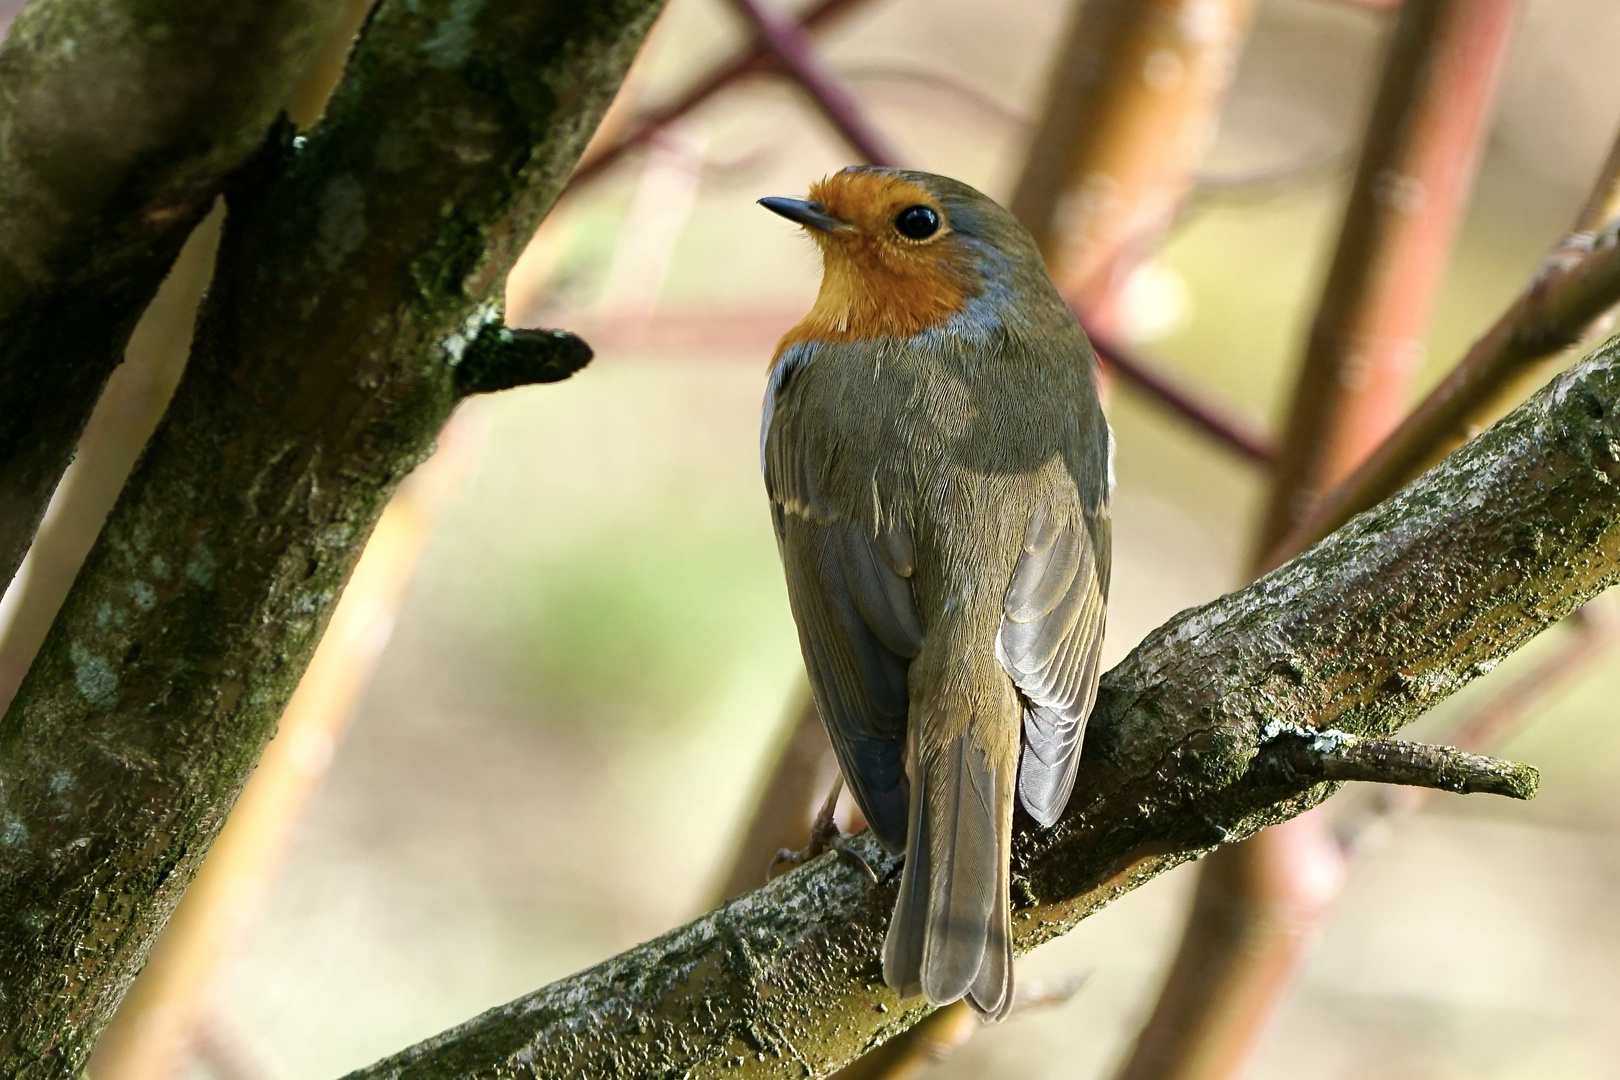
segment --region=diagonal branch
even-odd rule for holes
[[[1398,422],[1467,200],[1521,0],[1414,0],[1401,6],[1385,58],[1333,258],[1313,319],[1293,393],[1270,498],[1259,529],[1258,555],[1264,555],[1293,529],[1315,497],[1356,468]]]
[[[809,94],[821,112],[845,140],[870,165],[899,166],[901,158],[886,136],[870,122],[847,89],[819,55],[804,28],[797,20],[779,15],[768,6],[769,0],[732,0],[733,5],[751,26],[761,42],[787,74]]]
[[[691,84],[670,103],[634,117],[621,135],[592,151],[583,159],[570,180],[570,190],[577,189],[602,174],[626,153],[649,142],[662,130],[677,121],[724,89],[743,79],[775,69],[765,42],[756,39],[710,69]],[[817,28],[858,6],[867,0],[816,0],[796,16],[798,26],[806,30]]]
[[[1469,430],[1545,359],[1578,342],[1620,299],[1620,223],[1613,221],[1620,212],[1620,138],[1618,134],[1569,238],[1553,252],[1521,294],[1430,393],[1349,476],[1320,498],[1266,558],[1271,566],[1378,502],[1467,437]]]
[[[37,0],[27,5],[0,45],[0,319],[0,589],[12,579],[106,381],[123,356],[130,335],[194,226],[210,208],[227,175],[252,154],[327,35],[339,6],[314,0],[243,0],[223,6],[210,0],[172,0],[158,5],[104,0]]]
[[[1277,450],[1268,435],[1255,430],[1241,418],[1230,413],[1155,369],[1127,349],[1088,328],[1088,335],[1095,351],[1106,368],[1165,409],[1186,421],[1196,430],[1253,464],[1265,466],[1274,460]]]
[[[1415,718],[1620,578],[1620,345],[1619,340],[1602,349],[1390,501],[1252,586],[1177,617],[1150,636],[1104,679],[1074,799],[1066,816],[1049,831],[1021,822],[1013,842],[1016,944],[1022,952],[1063,933],[1104,904],[1169,868],[1306,810],[1334,789],[1253,766],[1275,723],[1381,739]],[[834,1069],[917,1022],[927,1011],[918,999],[898,1000],[878,976],[879,943],[894,897],[896,863],[866,834],[853,843],[881,875],[876,887],[844,859],[822,858],[680,929],[462,1025],[353,1075],[355,1080],[440,1080],[521,1074],[554,1077],[637,1075],[799,1076]]]

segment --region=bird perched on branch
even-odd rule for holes
[[[965,997],[983,1014],[1000,1019],[1013,1001],[1008,859],[1015,797],[1042,826],[1056,822],[1072,791],[1085,722],[1095,697],[1110,571],[1111,438],[1095,388],[1095,354],[1045,272],[1034,241],[1001,206],[961,182],[920,172],[855,166],[813,185],[810,199],[765,198],[760,204],[805,228],[823,255],[823,279],[815,306],[778,346],[764,405],[762,458],[791,604],[817,705],[852,793],[879,840],[907,857],[882,959],[885,980],[905,996],[920,992],[936,1006]]]

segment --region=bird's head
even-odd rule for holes
[[[823,253],[823,282],[813,311],[784,339],[784,345],[800,340],[912,336],[945,321],[988,292],[1013,294],[1029,284],[1032,273],[1043,285],[1046,281],[1035,244],[1007,211],[975,189],[948,178],[915,171],[860,166],[848,168],[811,186],[810,199],[764,198],[759,204],[804,227]]]

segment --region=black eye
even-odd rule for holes
[[[904,236],[913,240],[922,240],[934,234],[939,229],[940,223],[939,215],[932,208],[922,205],[915,205],[900,211],[895,220],[895,228]]]

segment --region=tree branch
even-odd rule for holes
[[[1256,6],[1254,0],[1215,0],[1200,7],[1198,33],[1186,33],[1183,6],[1170,0],[1096,0],[1072,5],[1063,39],[1058,45],[1041,112],[1030,132],[1029,151],[1007,207],[1036,239],[1059,290],[1089,311],[1094,327],[1110,338],[1120,336],[1112,301],[1126,274],[1169,224],[1191,184]]]
[[[173,0],[158,5],[104,0],[36,0],[24,8],[0,49],[0,315],[0,589],[11,580],[105,382],[120,361],[133,329],[192,229],[211,206],[226,176],[251,154],[317,51],[338,8],[315,0],[243,0],[223,7],[210,0]]]
[[[1471,425],[1478,423],[1547,358],[1577,343],[1620,299],[1620,223],[1612,220],[1620,210],[1620,140],[1618,136],[1575,223],[1573,232],[1549,257],[1516,300],[1408,416],[1350,475],[1319,499],[1265,559],[1272,566],[1372,506],[1466,438]],[[1608,226],[1595,235],[1586,230]]]
[[[1451,252],[1453,237],[1465,210],[1501,70],[1505,62],[1521,0],[1414,0],[1401,6],[1384,61],[1332,263],[1313,318],[1278,455],[1273,489],[1261,523],[1257,556],[1264,557],[1296,525],[1316,497],[1359,465],[1399,422]]]
[[[727,87],[745,78],[774,70],[774,64],[765,43],[756,37],[694,80],[669,103],[633,117],[623,133],[590,152],[580,163],[570,180],[571,192],[598,177],[629,151],[647,143],[657,134]],[[868,0],[814,0],[795,15],[799,28],[808,31],[844,15]]]
[[[809,838],[808,822],[824,792],[818,792],[824,765],[833,763],[831,746],[807,686],[799,687],[799,697],[784,720],[785,734],[761,783],[746,824],[712,902],[723,903],[753,890],[767,880],[767,870],[778,851],[800,848]]]
[[[846,143],[868,164],[899,167],[903,159],[885,134],[872,124],[848,90],[815,49],[804,26],[795,18],[782,15],[766,5],[770,0],[732,0],[732,5],[750,26],[759,41],[788,76],[811,97],[818,109]]]
[[[1312,807],[1334,789],[1255,767],[1270,723],[1341,731],[1364,738],[1385,737],[1485,671],[1554,621],[1620,579],[1620,341],[1606,346],[1402,493],[1252,586],[1174,618],[1105,676],[1072,804],[1059,824],[1045,831],[1020,818],[1014,841],[1015,934],[1020,952],[1056,937],[1108,902],[1172,867]],[[609,1075],[800,1076],[836,1068],[913,1024],[928,1012],[918,999],[899,1000],[880,982],[879,943],[893,903],[897,866],[866,833],[851,844],[880,872],[878,887],[846,860],[826,856],[680,929],[473,1020],[353,1075],[354,1080],[444,1080],[512,1074],[576,1077]]]
[[[292,692],[361,548],[394,486],[425,455],[459,397],[452,361],[468,334],[493,320],[503,276],[561,188],[658,10],[660,0],[533,0],[516,6],[417,0],[378,7],[319,126],[283,151],[269,153],[235,186],[213,280],[183,382],[0,727],[0,1075],[72,1078],[207,849]]]

